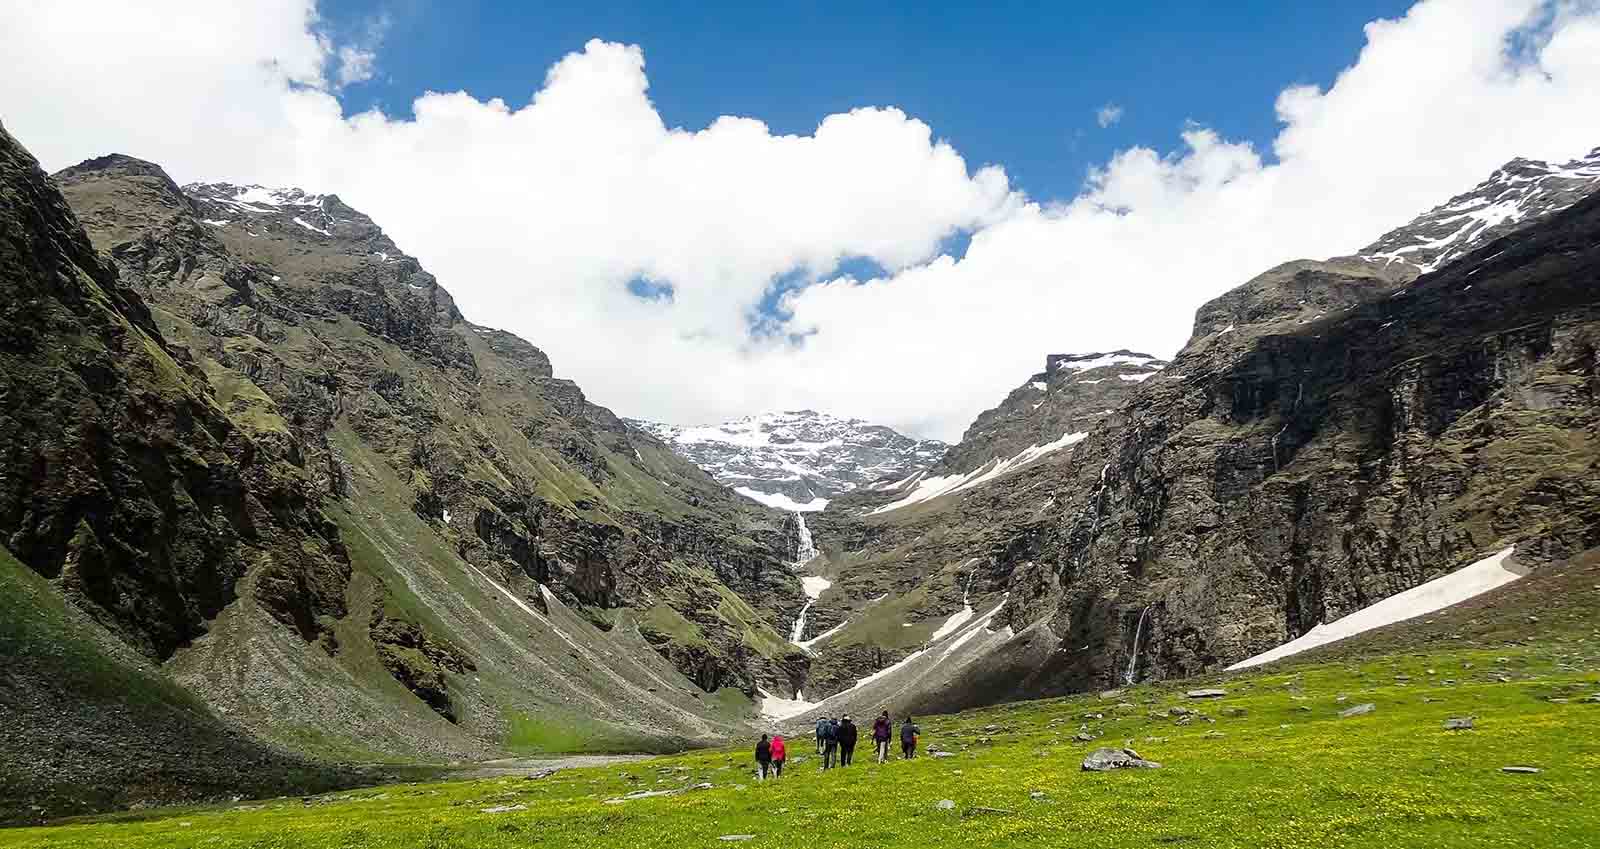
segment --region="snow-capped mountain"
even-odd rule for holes
[[[1562,165],[1519,158],[1510,161],[1477,186],[1388,233],[1361,251],[1359,257],[1380,263],[1409,265],[1422,273],[1431,273],[1483,244],[1526,226],[1535,220],[1568,207],[1600,187],[1600,147],[1581,158]]]
[[[904,478],[937,462],[949,446],[937,440],[913,439],[884,426],[807,410],[760,414],[714,425],[685,427],[632,419],[627,423],[653,435],[739,493],[770,506],[791,511],[814,511],[823,509],[832,497],[886,477]]]

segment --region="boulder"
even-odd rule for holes
[[[1082,771],[1107,771],[1132,768],[1143,769],[1160,769],[1162,764],[1144,759],[1132,748],[1118,748],[1102,747],[1089,754],[1082,763]]]
[[[1186,697],[1192,699],[1207,699],[1220,698],[1227,695],[1227,691],[1222,689],[1213,688],[1203,689],[1191,690],[1186,693]]]
[[[1375,703],[1363,703],[1339,712],[1340,718],[1350,718],[1369,714],[1375,711],[1376,707]]]

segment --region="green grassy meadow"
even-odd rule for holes
[[[853,767],[822,773],[803,741],[795,741],[789,772],[781,781],[755,782],[746,748],[702,751],[607,767],[562,771],[550,776],[396,785],[320,796],[124,814],[51,827],[0,831],[0,845],[23,847],[357,847],[706,846],[727,835],[753,835],[750,846],[1105,846],[1305,847],[1488,846],[1593,847],[1600,836],[1600,707],[1595,638],[1578,634],[1565,640],[1317,663],[1225,680],[1226,698],[1192,701],[1176,686],[1133,687],[1123,692],[1013,705],[923,720],[923,746],[955,753],[878,766],[865,756]],[[1128,745],[1166,765],[1161,769],[1088,774],[1079,768],[1084,755],[1098,745]],[[1445,732],[1445,718],[1477,716],[1475,731]],[[636,790],[681,790],[680,794],[608,803]],[[1341,719],[1339,711],[1370,701],[1375,712]],[[1539,774],[1503,774],[1510,765],[1539,767]],[[1169,714],[1175,707],[1199,712],[1187,719]],[[1098,737],[1088,744],[1073,741],[1080,732]]]

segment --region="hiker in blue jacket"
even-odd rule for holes
[[[837,750],[837,726],[833,718],[827,718],[822,722],[820,731],[823,743],[823,770],[832,768]]]
[[[903,759],[911,759],[915,757],[918,740],[919,728],[908,714],[905,718],[900,730]]]

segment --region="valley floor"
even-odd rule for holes
[[[780,781],[755,782],[747,746],[555,772],[388,787],[218,807],[148,811],[0,833],[0,845],[20,847],[251,847],[343,847],[710,846],[732,838],[756,847],[874,846],[1291,847],[1593,847],[1600,839],[1600,569],[1592,560],[1528,579],[1422,621],[1398,625],[1273,666],[1210,679],[993,708],[922,720],[924,749],[951,753],[877,766],[862,745],[857,765],[823,774],[805,739],[792,741],[789,773]],[[1085,754],[1103,745],[1132,747],[1164,768],[1096,774],[1080,770]],[[1216,686],[1228,691],[1221,699],[1189,699],[1187,689]],[[1475,729],[1449,732],[1442,724],[1457,717],[1475,717]],[[1347,718],[1340,713],[1367,703],[1374,710]],[[1507,773],[1511,766],[1538,768],[1534,773]],[[626,800],[641,791],[675,792]]]

